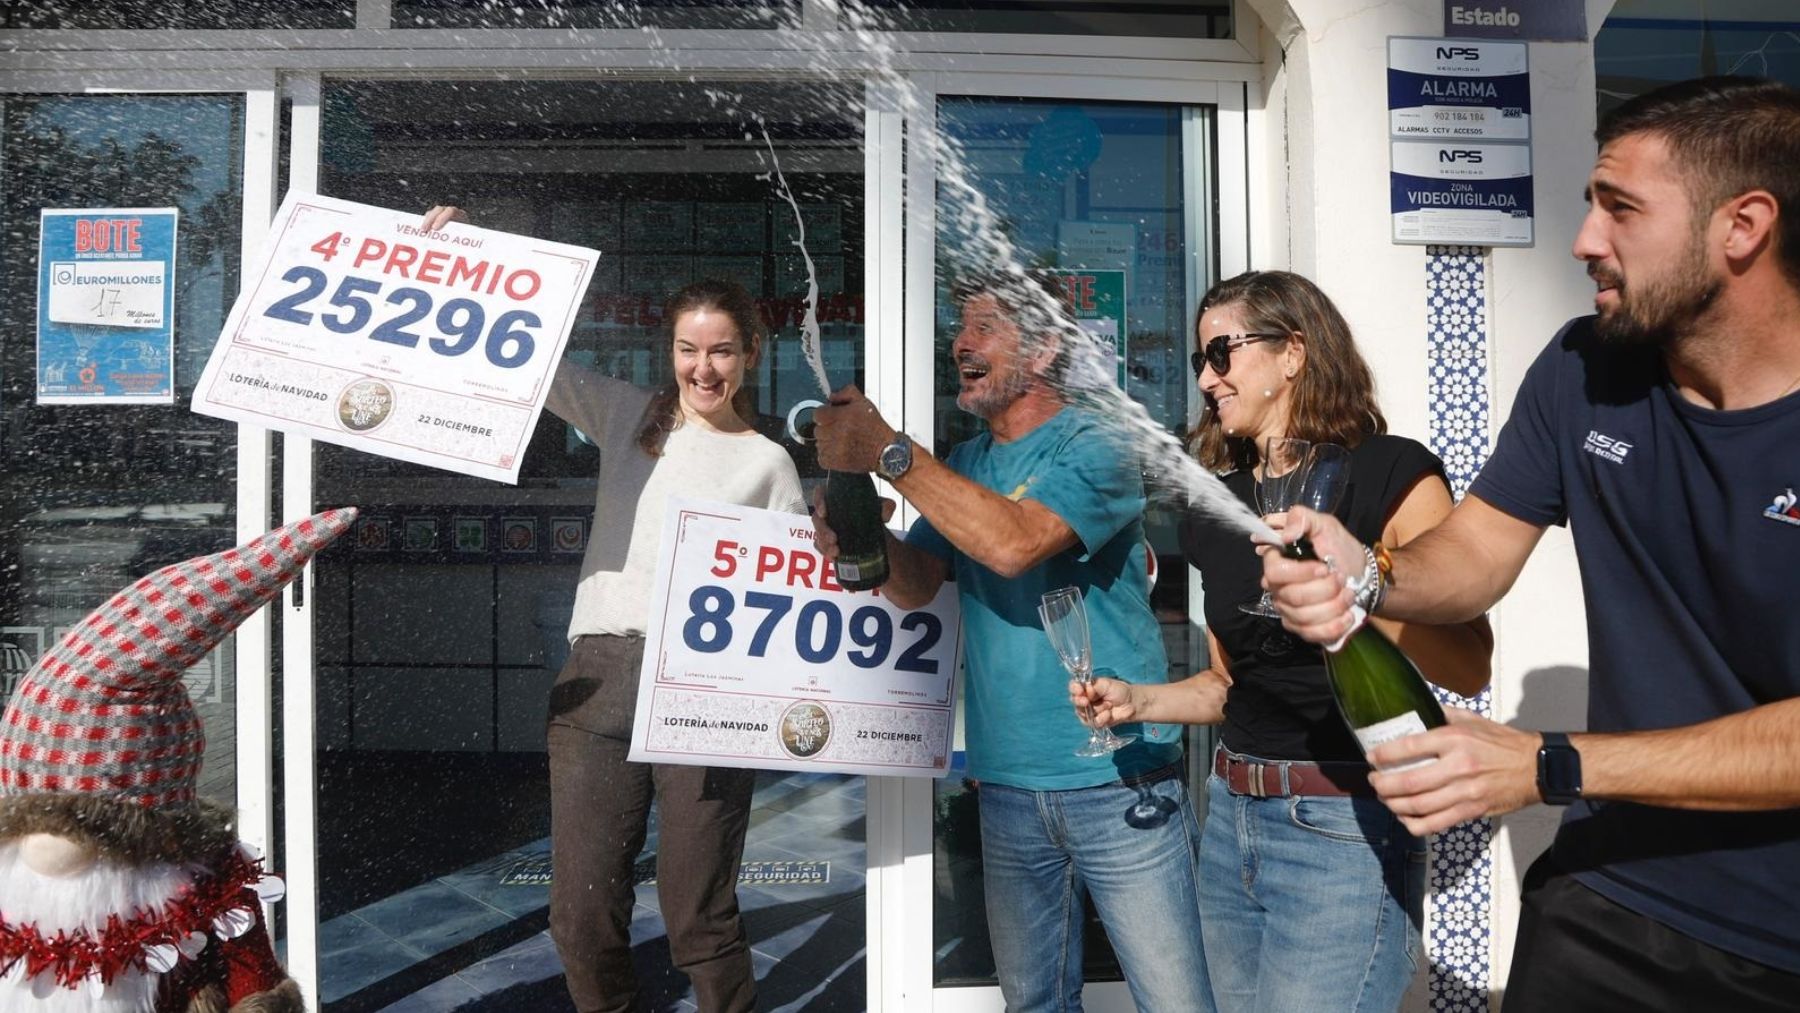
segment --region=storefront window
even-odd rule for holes
[[[1202,39],[1232,38],[1232,4],[1227,0],[1200,4],[1186,0],[1055,0],[848,0],[862,11],[846,16],[868,21],[890,31],[1080,35]]]
[[[1702,4],[1674,4],[1652,0],[1618,0],[1595,38],[1597,101],[1601,116],[1630,98],[1665,84],[1701,76],[1732,74],[1767,77],[1800,87],[1800,14],[1789,0],[1715,0]]]
[[[0,4],[0,21],[5,28],[131,30],[190,29],[295,29],[354,28],[356,0],[110,0],[104,4],[86,0],[35,0]]]
[[[0,265],[0,543],[0,700],[9,699],[20,677],[73,625],[130,582],[165,565],[231,546],[236,535],[236,427],[189,411],[188,401],[238,287],[243,101],[235,96],[16,96],[4,100],[0,160],[0,228],[8,253]],[[163,283],[173,289],[173,338],[96,323],[60,324],[40,359],[40,261],[40,226],[44,210],[176,208],[176,254]],[[235,672],[233,644],[228,640],[183,676],[208,733],[199,789],[208,797],[235,805]],[[105,373],[166,374],[172,360],[174,385],[167,404],[118,404],[119,387],[94,395],[87,373],[109,387]],[[40,380],[69,395],[76,403],[40,404]]]
[[[1191,181],[1202,169],[1183,164],[1184,109],[1168,105],[945,98],[938,106],[940,129],[957,152],[965,178],[993,213],[994,223],[1024,265],[1056,269],[1081,280],[1092,304],[1076,315],[1120,343],[1119,382],[1127,394],[1146,408],[1152,424],[1173,433],[1182,430],[1193,390],[1186,363],[1189,346],[1187,308],[1198,296],[1188,291],[1188,257],[1196,255],[1209,265],[1211,237],[1198,237],[1203,249],[1193,250],[1184,225]],[[936,863],[934,922],[935,981],[944,985],[993,984],[994,966],[986,933],[976,796],[959,776],[938,781],[935,789]],[[949,350],[960,321],[948,289],[958,272],[992,266],[971,262],[972,251],[992,248],[969,231],[977,227],[959,186],[939,186],[935,452],[939,457],[977,432],[982,423],[956,406],[957,377]],[[1189,635],[1186,572],[1174,535],[1179,517],[1167,507],[1152,506],[1145,523],[1161,571],[1152,598],[1176,677],[1185,675]],[[1090,910],[1085,957],[1089,980],[1117,979],[1118,969],[1098,920]]]
[[[328,1010],[373,1009],[425,988],[442,998],[466,998],[455,974],[487,958],[541,969],[511,1009],[553,1008],[563,1000],[560,970],[543,936],[550,869],[545,721],[551,684],[569,649],[566,639],[581,555],[596,525],[631,522],[593,514],[599,451],[574,429],[546,412],[513,487],[320,444],[315,451],[315,501],[360,506],[359,530],[318,558],[316,592],[321,994]],[[646,388],[672,379],[662,304],[676,288],[708,276],[740,281],[757,299],[774,336],[755,381],[760,428],[779,441],[781,417],[795,400],[819,395],[798,350],[806,271],[792,239],[795,214],[768,176],[771,143],[806,222],[807,248],[817,269],[826,365],[836,385],[862,380],[863,199],[860,90],[818,84],[328,81],[324,97],[321,191],[332,196],[411,211],[451,202],[484,227],[595,247],[602,252],[566,356]],[[845,1008],[863,1008],[863,791],[860,777],[759,773],[740,893],[766,996],[838,993]],[[687,982],[670,974],[657,903],[654,830],[640,866],[637,940],[653,958],[641,971],[648,1005],[677,1005]],[[819,471],[794,447],[804,480]]]

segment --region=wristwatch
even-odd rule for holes
[[[911,468],[913,460],[913,443],[905,433],[897,433],[893,441],[882,449],[878,458],[876,472],[889,482],[896,481]]]
[[[1537,756],[1537,785],[1543,802],[1553,805],[1568,805],[1582,798],[1582,778],[1580,756],[1565,732],[1543,732],[1541,746]]]

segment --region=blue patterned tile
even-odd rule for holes
[[[1428,405],[1429,447],[1444,461],[1453,493],[1460,498],[1487,457],[1490,416],[1486,250],[1478,246],[1427,246]],[[1493,824],[1489,819],[1478,819],[1449,829],[1432,840],[1425,932],[1430,963],[1429,1006],[1439,1013],[1486,1013],[1489,1007],[1492,847]],[[1442,701],[1492,717],[1492,688],[1470,699],[1433,687]]]

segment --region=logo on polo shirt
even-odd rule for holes
[[[1591,429],[1584,442],[1583,450],[1594,455],[1618,464],[1625,464],[1626,457],[1634,445],[1616,437],[1606,435]]]
[[[1800,526],[1800,497],[1797,497],[1792,487],[1788,487],[1783,494],[1776,496],[1771,505],[1762,512],[1765,517],[1792,525]]]

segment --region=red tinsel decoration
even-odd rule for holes
[[[214,936],[214,919],[234,909],[250,910],[259,901],[251,888],[265,876],[261,865],[234,848],[219,868],[196,880],[180,895],[165,903],[160,911],[140,910],[127,920],[114,913],[97,935],[86,928],[45,937],[34,925],[14,926],[0,918],[0,976],[9,972],[23,959],[26,979],[50,969],[63,987],[74,988],[95,972],[106,985],[131,968],[148,972],[147,950],[163,944],[178,949],[192,931]]]

